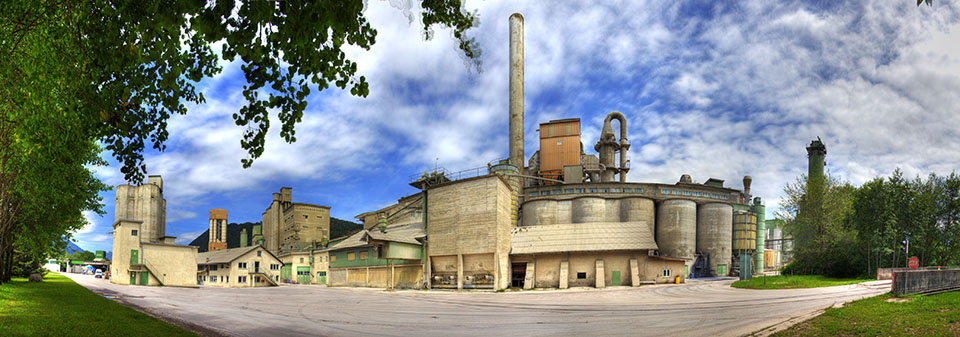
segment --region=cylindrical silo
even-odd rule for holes
[[[621,199],[620,210],[621,221],[626,222],[645,222],[649,229],[649,233],[654,234],[654,225],[655,221],[654,204],[653,200],[645,198],[633,197]]]
[[[567,224],[572,223],[572,200],[559,200],[557,203],[557,224]]]
[[[604,222],[621,222],[620,210],[621,208],[621,199],[605,199],[605,203]]]
[[[671,199],[661,202],[657,209],[656,241],[662,256],[681,258],[693,260],[696,246],[696,218],[697,214],[696,203],[690,200],[678,199]]]
[[[738,211],[734,213],[733,234],[733,247],[734,251],[746,251],[751,253],[756,247],[756,216],[753,212],[745,211]]]
[[[756,214],[757,233],[756,238],[756,252],[754,260],[755,264],[755,273],[763,272],[764,268],[765,250],[765,237],[766,233],[765,222],[765,207],[761,202],[760,198],[758,197],[754,199],[753,210]]]
[[[557,200],[534,200],[525,203],[522,212],[522,222],[523,226],[548,225],[553,225],[557,223]]]
[[[727,276],[730,270],[729,267],[732,255],[733,209],[731,205],[720,203],[710,203],[698,207],[697,214],[697,250],[703,253],[708,253],[710,257],[710,271],[712,275],[719,276]],[[724,266],[718,269],[718,265]]]
[[[601,222],[605,220],[605,199],[598,197],[582,197],[573,200],[572,207],[572,223]]]

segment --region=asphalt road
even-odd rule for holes
[[[730,288],[733,279],[695,282],[679,285],[663,285],[635,288],[619,287],[603,289],[585,288],[497,293],[484,292],[410,291],[387,292],[375,289],[337,288],[303,285],[241,289],[120,286],[87,275],[65,274],[81,285],[121,303],[204,335],[251,336],[436,336],[440,335],[533,336],[735,336],[773,330],[772,326],[787,326],[812,316],[828,307],[890,291],[889,280],[825,288],[780,290],[749,290]]]

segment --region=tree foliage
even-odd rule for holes
[[[789,267],[799,273],[823,274],[833,276],[872,275],[876,268],[905,267],[907,257],[901,251],[901,241],[910,236],[909,256],[917,256],[921,266],[937,266],[960,265],[960,222],[960,177],[954,173],[944,177],[931,174],[925,179],[918,177],[912,180],[906,179],[898,168],[887,178],[878,177],[856,188],[829,176],[820,188],[817,182],[801,178],[785,187],[787,198],[784,209],[789,215],[785,229],[795,240],[794,263]]]

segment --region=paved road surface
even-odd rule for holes
[[[782,290],[743,290],[729,287],[733,280],[703,281],[679,285],[665,285],[628,288],[549,290],[499,293],[479,292],[406,291],[386,292],[382,290],[289,285],[279,287],[238,289],[119,286],[85,275],[65,274],[80,284],[98,293],[150,314],[206,335],[251,336],[424,336],[451,335],[522,336],[586,335],[591,336],[732,336],[749,334],[791,319],[801,320],[827,307],[889,291],[889,281],[823,288]]]

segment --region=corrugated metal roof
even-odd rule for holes
[[[250,251],[261,247],[254,244],[254,246],[236,248],[214,251],[210,251],[198,254],[198,264],[208,264],[229,263]],[[264,251],[268,251],[265,248]]]
[[[411,222],[413,223],[397,224],[388,226],[385,233],[381,232],[377,226],[370,229],[361,231],[354,234],[337,244],[328,248],[328,251],[350,248],[360,247],[368,245],[367,237],[381,241],[391,241],[418,245],[422,244],[415,239],[425,236],[425,231],[421,222]]]
[[[585,223],[518,227],[511,230],[511,254],[529,254],[567,252],[600,251],[659,249],[646,223],[642,222],[593,222]]]
[[[416,245],[422,245],[416,238],[425,235],[425,231],[421,222],[414,222],[412,223],[400,224],[387,227],[385,232],[382,232],[376,227],[367,230],[367,234],[371,239],[381,241],[388,241],[406,243]]]

